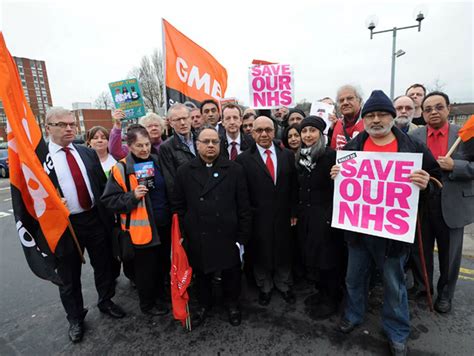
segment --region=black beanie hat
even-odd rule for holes
[[[326,125],[325,121],[321,118],[317,116],[309,116],[302,120],[302,121],[299,126],[299,133],[300,131],[300,134],[304,127],[309,126],[315,127],[323,133],[326,127]]]
[[[394,119],[397,116],[396,111],[391,100],[389,98],[382,90],[374,90],[369,98],[365,103],[362,110],[361,114],[362,118],[367,114],[372,112],[377,111],[387,112],[391,114]]]
[[[300,114],[303,118],[303,120],[306,116],[305,114],[302,110],[295,108],[292,109],[291,108],[286,116],[286,120],[287,119],[289,118],[291,114],[296,113]]]

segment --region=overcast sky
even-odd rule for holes
[[[53,103],[70,108],[73,102],[93,102],[99,93],[108,89],[108,83],[125,78],[130,70],[139,64],[141,57],[162,46],[161,17],[165,18],[178,29],[207,50],[228,70],[227,97],[236,97],[248,105],[248,66],[254,58],[294,65],[296,100],[306,99],[311,101],[326,96],[334,97],[338,86],[348,83],[360,85],[366,98],[373,89],[382,89],[389,95],[390,79],[392,35],[388,33],[375,35],[371,41],[365,22],[369,15],[374,14],[378,16],[378,25],[375,30],[414,25],[416,1],[338,1],[324,2],[308,0],[236,1],[179,0],[169,1],[87,1],[2,1],[0,26],[12,55],[46,61]],[[399,31],[397,35],[397,49],[402,49],[407,53],[396,60],[396,74],[395,95],[402,94],[407,86],[417,81],[431,87],[437,79],[454,102],[474,102],[473,13],[473,2],[431,1],[424,4],[427,13],[420,33],[415,29]]]

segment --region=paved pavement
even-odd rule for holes
[[[243,299],[243,321],[240,327],[230,327],[222,307],[217,307],[204,325],[188,333],[170,315],[154,319],[143,316],[139,311],[136,292],[122,275],[118,281],[115,301],[127,311],[127,317],[121,320],[113,320],[101,314],[95,306],[97,296],[94,288],[92,271],[88,260],[83,270],[83,291],[85,304],[89,310],[86,320],[87,331],[81,344],[71,344],[67,336],[67,321],[55,286],[34,276],[27,266],[17,237],[9,199],[8,181],[0,179],[0,355],[57,355],[187,354],[310,354],[333,355],[388,355],[389,351],[380,324],[381,297],[376,292],[370,300],[366,321],[349,335],[343,335],[333,330],[339,318],[335,316],[327,320],[316,320],[309,300],[314,291],[306,284],[299,284],[296,289],[297,301],[296,305],[287,305],[278,294],[274,294],[269,307],[260,307],[257,302],[257,292],[244,284]],[[425,301],[410,301],[412,331],[409,342],[409,355],[472,355],[474,348],[474,259],[465,256],[454,301],[454,309],[449,315],[443,315],[429,312]]]

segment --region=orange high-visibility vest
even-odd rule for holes
[[[151,228],[145,201],[145,196],[139,202],[136,208],[131,211],[129,233],[130,231],[131,238],[134,245],[144,245],[150,243],[152,239],[152,230]],[[115,180],[126,193],[127,189],[125,182],[125,173],[122,164],[117,164],[112,167],[112,174]],[[138,183],[135,174],[129,174],[130,188],[132,191],[137,187]],[[122,230],[126,230],[126,214],[120,214],[121,226]],[[120,161],[125,163],[125,159]]]

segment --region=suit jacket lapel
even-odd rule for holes
[[[456,131],[453,125],[449,124],[448,135],[448,152],[449,150],[455,142],[458,136]],[[454,153],[458,150],[454,150],[456,151],[452,153]]]
[[[203,188],[200,195],[204,195],[211,190],[223,180],[227,174],[227,170],[223,167],[226,167],[228,165],[221,166],[221,164],[217,161],[213,168],[211,169],[211,173],[209,176],[208,168],[204,167],[203,167],[208,178],[206,183]]]
[[[279,148],[275,146],[276,157],[277,161],[277,167],[276,178],[276,182],[280,181],[279,180],[282,169],[282,161],[283,163],[282,156],[282,150]]]
[[[253,153],[252,151],[252,156],[257,163],[260,167],[260,168],[264,170],[264,171],[268,177],[268,178],[272,180],[272,178],[270,174],[264,161],[263,160],[257,147],[255,147],[255,151]]]

